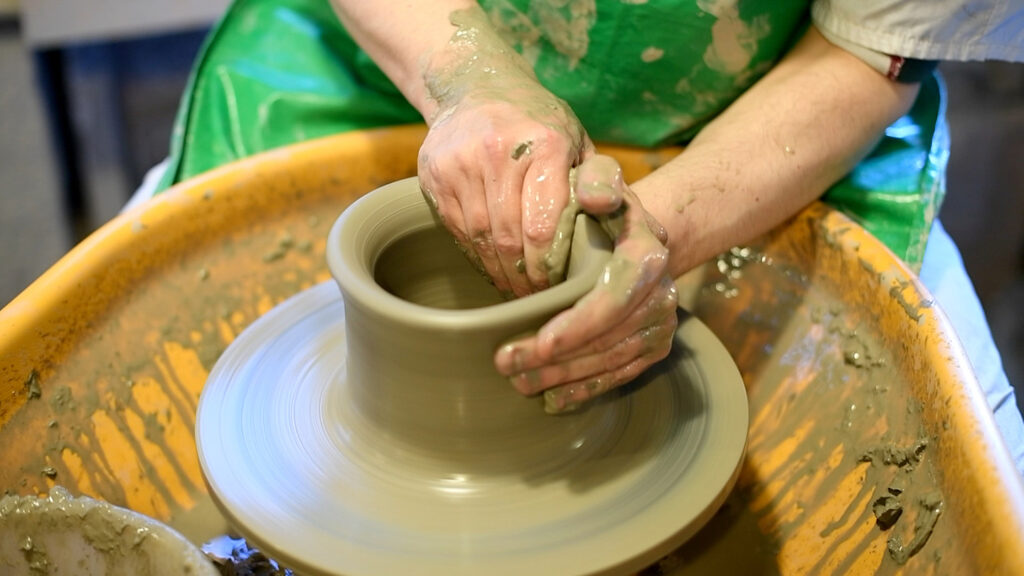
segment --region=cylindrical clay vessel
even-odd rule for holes
[[[416,178],[389,184],[357,200],[335,223],[328,238],[327,261],[344,297],[347,355],[345,396],[332,401],[353,403],[354,410],[377,435],[379,447],[396,446],[405,454],[419,455],[465,472],[507,472],[532,468],[560,455],[590,432],[601,410],[561,418],[544,414],[542,398],[523,398],[493,367],[493,352],[509,339],[538,329],[544,322],[571,305],[593,287],[611,253],[611,241],[593,220],[581,215],[577,219],[567,277],[563,283],[524,298],[507,301],[469,263],[421,195]]]

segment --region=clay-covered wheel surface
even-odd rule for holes
[[[569,426],[585,421],[592,430],[562,455],[528,469],[474,467],[469,474],[446,459],[444,445],[435,452],[401,447],[354,409],[346,376],[344,305],[336,284],[329,282],[297,294],[256,321],[229,346],[212,371],[199,402],[196,437],[201,466],[214,499],[233,524],[268,553],[303,574],[625,574],[646,567],[693,535],[716,511],[735,482],[744,453],[748,423],[746,394],[738,370],[721,343],[700,321],[682,311],[672,355],[635,382],[592,403],[579,414],[555,417]]]

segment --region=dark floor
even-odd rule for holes
[[[948,196],[940,217],[961,249],[989,319],[1011,381],[1024,390],[1024,65],[997,63],[943,64],[950,94],[948,115],[954,144],[948,174]],[[86,225],[93,228],[115,215],[147,170],[165,156],[172,122],[193,59],[205,32],[201,30],[142,40],[74,46],[65,51],[72,123],[80,149],[88,208]],[[0,134],[0,303],[6,303],[57,260],[74,242],[63,217],[53,150],[37,85],[32,55],[21,42],[16,24],[9,23],[0,26]]]

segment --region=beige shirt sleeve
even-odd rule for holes
[[[882,54],[925,60],[980,60],[993,59],[1024,62],[1024,0],[814,0],[811,9],[813,22],[826,37],[844,43],[851,43]]]

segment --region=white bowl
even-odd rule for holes
[[[48,497],[20,496],[6,496],[0,499],[0,573],[10,576],[49,574],[180,576],[184,575],[215,576],[219,573],[203,553],[177,532],[153,519],[138,513],[87,497],[73,497],[63,487],[54,487]]]

